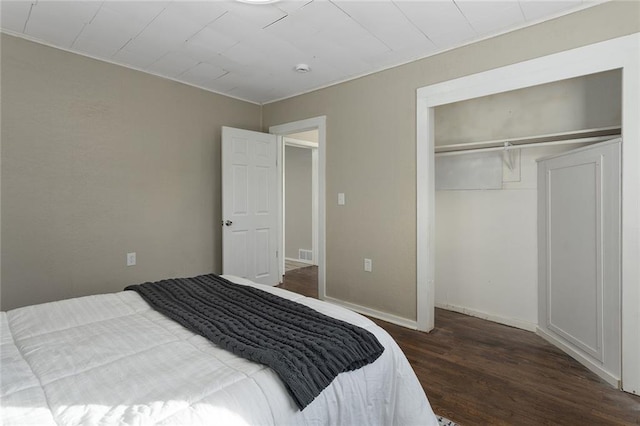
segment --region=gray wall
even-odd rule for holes
[[[2,311],[20,306],[82,295],[121,290],[125,285],[174,276],[182,276],[221,271],[220,194],[220,134],[222,125],[259,130],[262,107],[134,71],[2,34],[1,114],[1,159]],[[126,267],[126,252],[137,252],[137,266]]]
[[[289,99],[265,105],[263,109],[263,129],[270,126],[323,115],[327,116],[326,181],[326,287],[328,296],[410,319],[416,319],[416,88],[629,34],[640,32],[640,2],[608,2],[573,14],[459,48],[402,66]],[[347,205],[339,207],[334,202],[338,192],[346,193]],[[363,272],[364,257],[373,259],[373,273]]]
[[[285,146],[285,257],[294,259],[298,259],[298,249],[312,250],[312,150],[293,146]]]

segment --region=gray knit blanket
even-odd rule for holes
[[[239,356],[268,366],[277,373],[297,405],[301,410],[314,400],[333,380],[339,373],[354,370],[373,362],[382,354],[384,348],[371,333],[361,328],[322,314],[306,306],[249,286],[236,284],[214,274],[189,278],[164,280],[159,282],[128,286],[124,290],[133,290],[142,296],[153,308],[191,330]]]

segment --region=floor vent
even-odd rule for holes
[[[313,261],[313,254],[311,250],[299,249],[299,260],[312,261]]]

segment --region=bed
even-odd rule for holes
[[[22,424],[129,424],[133,425],[160,424],[278,425],[297,424],[334,425],[438,425],[422,388],[406,358],[392,338],[369,319],[343,308],[281,289],[261,285],[236,277],[225,277],[235,283],[256,288],[309,307],[324,314],[358,326],[372,333],[384,347],[384,352],[374,362],[356,370],[342,373],[310,403],[302,410],[295,404],[279,377],[270,368],[232,354],[153,309],[138,293],[131,291],[83,297],[21,308],[1,313],[0,345],[1,351],[1,423],[5,425]]]

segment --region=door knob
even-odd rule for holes
[[[229,220],[226,220],[225,225],[227,226],[231,226],[233,222]]]

